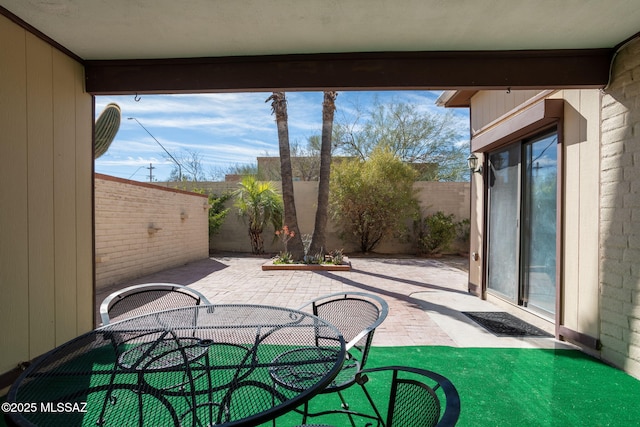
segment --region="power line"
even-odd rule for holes
[[[154,140],[167,154],[170,158],[170,159],[174,161],[178,167],[179,169],[179,181],[182,181],[182,166],[174,157],[149,131],[146,127],[141,124],[137,118],[133,117],[129,117],[128,120],[134,120],[151,136]],[[150,177],[151,175],[151,170],[149,167],[150,171]]]
[[[128,179],[131,179],[140,169],[144,167],[145,166],[141,166],[137,168],[135,172],[134,170],[134,172],[131,176],[130,175]]]

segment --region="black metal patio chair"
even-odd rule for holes
[[[356,381],[362,388],[376,416],[368,417],[379,424],[385,427],[445,427],[454,426],[458,421],[461,407],[459,394],[451,381],[438,373],[423,369],[401,366],[391,366],[363,370],[357,374]],[[375,386],[376,392],[371,393]],[[369,383],[369,389],[365,386]]]
[[[340,372],[329,386],[325,388],[322,394],[331,393],[337,393],[340,398],[342,408],[333,411],[348,411],[349,406],[341,392],[355,383],[356,375],[366,364],[375,330],[384,320],[388,313],[388,305],[385,300],[374,294],[359,292],[342,292],[319,297],[303,305],[299,310],[310,311],[318,317],[329,322],[341,332],[346,342],[347,357]],[[300,349],[280,354],[277,359],[282,368],[272,371],[275,383],[296,391],[307,378],[309,372],[300,372],[294,363],[287,365],[287,360],[295,360]],[[308,401],[302,411],[303,415],[302,424],[306,423],[308,417],[320,416],[332,411],[310,412]],[[324,341],[321,330],[316,338],[316,344],[321,352]]]
[[[147,313],[174,308],[196,305],[207,305],[211,304],[201,293],[191,288],[177,284],[165,283],[149,283],[129,287],[116,291],[105,298],[100,307],[100,313],[103,326],[115,321]]]
[[[361,386],[369,406],[363,409],[362,400],[357,411],[341,411],[344,415],[348,415],[352,420],[355,416],[366,427],[448,427],[455,426],[459,418],[461,405],[459,395],[452,382],[440,374],[427,370],[416,368],[400,366],[390,366],[363,370],[356,375],[356,382]],[[332,427],[328,424],[303,424],[295,427]],[[332,425],[337,425],[335,415],[332,419]]]
[[[149,388],[144,379],[147,374],[168,371],[177,364],[188,363],[197,363],[208,368],[210,364],[208,358],[208,347],[201,345],[200,341],[188,333],[183,336],[177,336],[170,330],[141,328],[137,330],[116,330],[108,333],[108,337],[112,342],[118,357],[110,379],[106,397],[103,404],[99,423],[102,423],[108,406],[115,406],[117,401],[115,378],[118,373],[129,372],[138,375],[138,394],[142,396],[144,389]],[[168,283],[150,283],[128,287],[114,292],[104,299],[100,307],[100,312],[103,325],[150,313],[177,308],[210,304],[206,297],[196,290],[181,285]],[[157,389],[155,393],[175,393],[174,390],[182,389],[193,390],[194,376],[185,374],[184,378],[178,380],[161,389]],[[192,314],[193,329],[197,326],[197,311]],[[192,391],[191,399],[196,401]]]

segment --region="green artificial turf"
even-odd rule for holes
[[[534,349],[426,347],[373,347],[366,368],[396,365],[412,366],[435,371],[447,377],[455,384],[461,398],[461,412],[458,426],[480,427],[485,426],[560,426],[614,426],[627,427],[640,425],[640,381],[579,351]],[[312,399],[312,409],[336,408],[340,404],[337,396],[321,396]],[[361,406],[362,397],[355,386],[348,390],[348,399],[353,409]],[[348,425],[346,418],[326,417],[312,418],[312,422],[322,422],[338,426]],[[289,416],[281,425],[288,426],[295,425],[294,418]],[[375,395],[380,393],[373,383],[369,389]]]
[[[585,354],[574,350],[466,348],[420,346],[416,347],[373,347],[366,368],[397,365],[411,366],[435,371],[449,378],[455,385],[460,395],[462,408],[458,426],[619,426],[624,427],[640,425],[640,381]],[[340,407],[337,395],[320,395],[311,400],[311,410],[323,410]],[[358,387],[354,386],[345,392],[352,409],[369,409]],[[383,383],[372,378],[368,388],[377,400],[384,401],[388,392]],[[340,427],[349,423],[342,415],[313,418],[309,422],[325,423]],[[294,426],[302,421],[298,414],[290,413],[278,420],[277,426]],[[365,425],[364,420],[358,419],[356,425]]]
[[[561,350],[493,348],[411,347],[377,347],[372,349],[368,367],[398,364],[414,366],[435,371],[447,377],[456,385],[461,399],[461,414],[458,426],[629,426],[640,425],[640,381],[579,351],[573,350]]]

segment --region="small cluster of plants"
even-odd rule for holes
[[[417,218],[414,222],[414,230],[416,238],[417,250],[419,255],[425,254],[430,255],[440,254],[451,249],[452,244],[456,238],[464,242],[468,242],[470,226],[470,221],[467,219],[460,221],[455,221],[453,214],[448,215],[439,210],[438,212],[422,217]]]
[[[276,230],[275,234],[280,240],[283,244],[284,250],[280,252],[274,261],[274,264],[288,264],[293,262],[293,258],[291,254],[287,249],[287,244],[291,238],[295,237],[295,233],[293,230],[289,230],[288,226],[284,225],[282,229]]]
[[[342,249],[332,251],[327,254],[322,252],[310,255],[309,250],[312,236],[307,234],[302,236],[303,245],[305,254],[303,260],[304,264],[328,264],[341,265],[344,260],[344,255]],[[295,236],[295,232],[289,229],[287,225],[285,225],[280,229],[275,232],[276,237],[283,243],[284,249],[274,259],[273,264],[289,264],[294,263],[293,257],[287,249],[287,244],[289,240]]]

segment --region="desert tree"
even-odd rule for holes
[[[419,105],[409,103],[395,102],[383,104],[376,100],[371,108],[363,111],[361,107],[357,106],[351,120],[343,119],[336,123],[334,139],[344,154],[366,160],[376,148],[383,148],[388,150],[403,162],[414,165],[419,174],[417,179],[422,180],[447,181],[463,181],[468,179],[468,170],[465,165],[469,150],[468,138],[466,137],[463,123],[457,120],[452,112],[441,114],[425,112]]]

